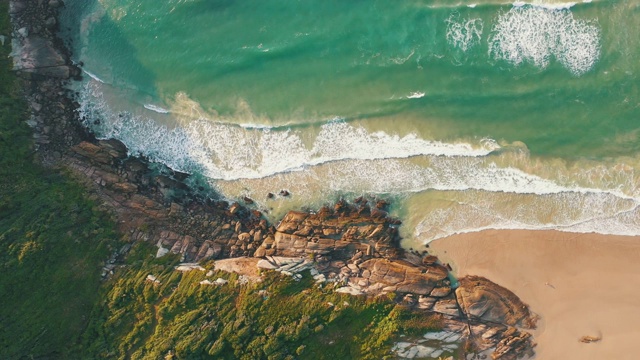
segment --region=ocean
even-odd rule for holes
[[[341,197],[376,196],[393,200],[392,213],[403,218],[404,247],[414,247],[449,235],[486,229],[546,229],[640,236],[640,60],[640,2],[628,0],[568,2],[551,1],[449,0],[366,1],[312,0],[67,0],[62,23],[65,37],[71,41],[75,61],[83,63],[84,81],[72,85],[79,94],[81,119],[99,138],[120,138],[134,154],[191,174],[197,183],[235,202],[247,196],[274,221],[290,209],[317,208]],[[277,195],[285,188],[291,196]]]

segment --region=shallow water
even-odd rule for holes
[[[394,199],[394,213],[405,218],[404,234],[410,246],[459,232],[493,228],[556,229],[571,231],[640,235],[639,112],[638,80],[640,47],[640,6],[632,1],[558,2],[445,1],[433,0],[394,2],[383,1],[169,0],[162,1],[68,0],[64,24],[77,61],[84,62],[85,81],[78,85],[85,122],[101,137],[118,137],[134,152],[182,171],[203,175],[213,188],[232,200],[249,196],[275,219],[291,208],[319,206],[340,196],[383,194]],[[267,200],[266,194],[288,188],[292,196]]]

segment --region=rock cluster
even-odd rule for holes
[[[147,241],[157,245],[160,249],[158,254],[163,255],[169,252],[181,255],[183,261],[196,261],[228,257],[251,256],[268,236],[273,237],[274,229],[270,228],[259,212],[246,209],[237,204],[208,199],[200,201],[180,179],[188,175],[168,172],[158,175],[148,167],[145,161],[135,158],[127,158],[126,147],[116,140],[89,142],[83,141],[62,157],[62,164],[91,186],[98,198],[102,201],[105,208],[115,213],[120,230],[133,241]]]
[[[400,222],[387,216],[383,205],[378,204],[373,212],[364,199],[358,199],[354,205],[341,201],[332,208],[324,207],[315,213],[291,211],[280,222],[273,237],[268,236],[253,256],[266,258],[259,267],[296,275],[300,271],[312,269],[315,280],[337,282],[337,291],[354,295],[378,296],[391,293],[399,303],[416,310],[440,313],[448,319],[447,329],[466,339],[477,352],[487,352],[495,359],[514,359],[525,354],[532,354],[533,343],[530,334],[519,329],[530,329],[535,327],[535,317],[531,315],[526,305],[512,292],[482,277],[470,276],[460,279],[457,288],[453,289],[448,268],[438,263],[437,258],[426,253],[420,254],[400,249],[397,228]]]

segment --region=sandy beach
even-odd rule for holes
[[[579,234],[554,231],[490,230],[474,233],[457,235],[430,243],[431,252],[439,256],[443,262],[450,262],[457,276],[472,274],[484,276],[511,290],[530,306],[532,311],[540,316],[537,329],[534,333],[537,343],[536,360],[560,359],[567,360],[639,359],[640,353],[640,237],[608,236],[596,234]],[[587,344],[579,342],[579,338],[586,335],[603,337],[600,342]]]

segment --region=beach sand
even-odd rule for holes
[[[537,329],[533,334],[538,345],[536,349],[536,360],[640,359],[640,237],[611,236],[607,235],[566,233],[555,231],[490,230],[474,233],[457,235],[430,243],[430,252],[440,257],[442,262],[450,262],[454,269],[454,274],[459,277],[469,274],[481,275],[511,290],[530,306],[531,310],[540,316]],[[601,341],[587,344],[579,342],[579,338],[586,335],[603,337]]]

